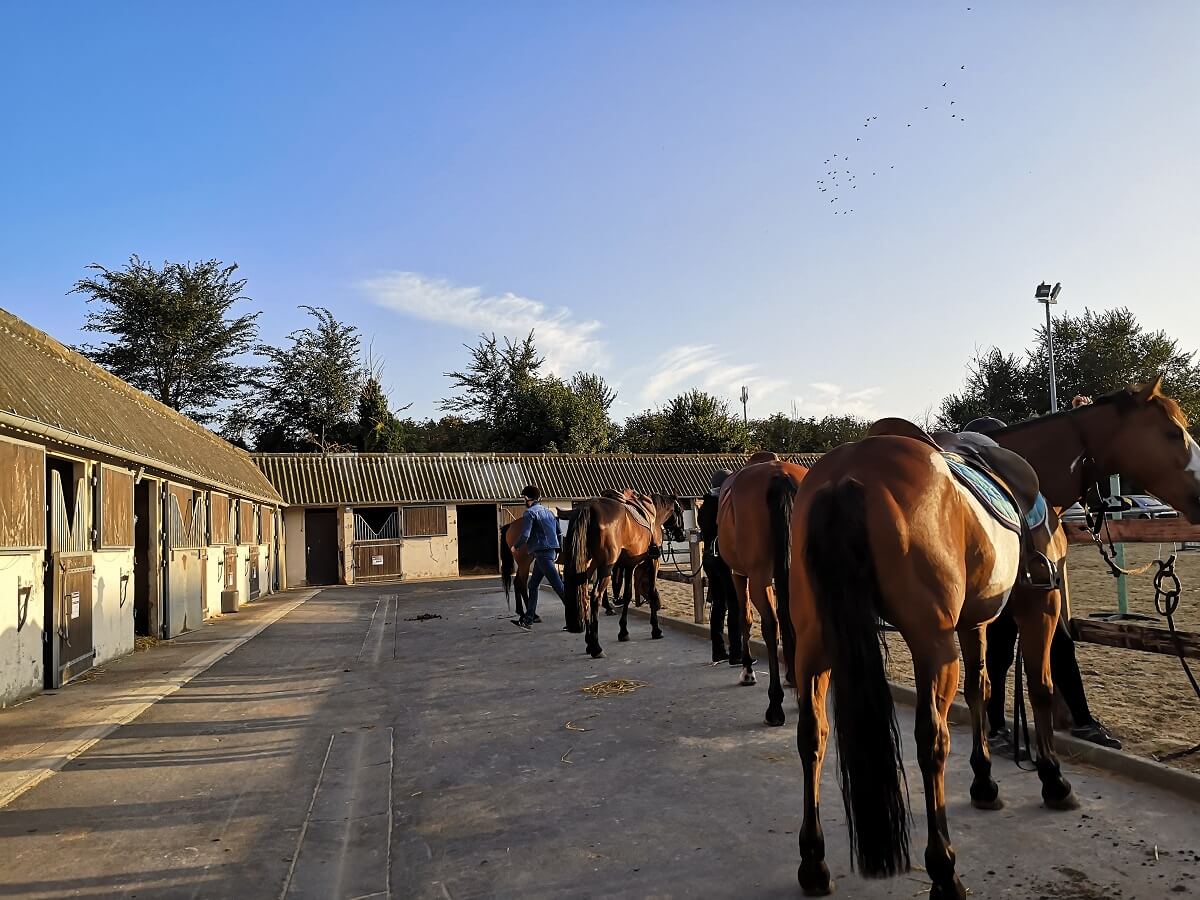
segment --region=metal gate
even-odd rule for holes
[[[54,553],[51,560],[50,629],[48,648],[51,655],[47,675],[48,688],[58,688],[92,667],[95,655],[92,618],[93,602],[93,567],[91,554],[72,554]]]
[[[249,547],[248,566],[248,596],[250,600],[257,599],[260,595],[259,546],[253,544]]]

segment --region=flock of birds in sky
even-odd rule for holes
[[[840,154],[836,153],[824,160],[824,177],[817,179],[816,186],[819,193],[827,196],[834,215],[847,215],[855,213],[851,204],[855,198],[860,181],[867,183],[866,178],[860,179],[859,174],[865,175],[866,169],[859,170],[851,166],[852,155],[848,152]],[[915,116],[904,120],[905,129],[913,127],[914,121],[920,123],[931,115],[945,115],[958,124],[967,124],[962,109],[953,95],[952,82],[948,80],[940,84],[944,93],[941,102],[927,105]],[[866,116],[862,127],[869,130],[855,138],[855,144],[861,144],[872,127],[878,128],[878,115]],[[894,164],[888,164],[886,170],[879,165],[871,165],[869,178],[876,178],[883,172],[896,169]],[[960,71],[966,71],[966,66],[961,64]]]

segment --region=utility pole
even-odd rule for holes
[[[743,416],[744,424],[748,426],[748,419],[747,406],[749,395],[748,390],[746,386],[741,386],[740,399],[743,406]]]

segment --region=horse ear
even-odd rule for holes
[[[1141,387],[1137,392],[1138,399],[1144,402],[1148,402],[1154,398],[1162,395],[1162,383],[1165,376],[1160,373],[1149,383]]]

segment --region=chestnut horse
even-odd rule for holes
[[[782,634],[784,659],[788,661],[788,683],[792,683],[795,640],[788,603],[788,571],[790,563],[790,521],[792,505],[797,488],[808,472],[804,467],[781,460],[774,453],[760,452],[751,456],[746,465],[725,480],[718,499],[717,543],[720,556],[732,572],[737,610],[740,617],[743,667],[739,685],[756,684],[750,647],[751,602],[758,613],[767,650],[770,681],[765,723],[772,726],[784,725],[778,644]]]
[[[656,582],[659,560],[651,555],[651,545],[661,545],[664,532],[674,541],[686,540],[681,506],[675,494],[651,494],[654,510],[653,535],[621,501],[607,497],[595,498],[578,507],[569,527],[564,552],[564,578],[568,608],[567,614],[569,630],[584,631],[587,651],[595,659],[604,655],[598,639],[598,600],[609,588],[614,567],[633,568],[632,587],[649,599],[651,610],[651,638],[656,639],[663,637],[658,618],[660,600]],[[631,593],[628,581],[624,592],[626,614]],[[621,620],[622,640],[628,640],[624,613]],[[588,585],[594,574],[595,583]]]
[[[999,799],[983,730],[985,693],[984,628],[1008,602],[1019,627],[1037,728],[1037,767],[1046,806],[1071,809],[1077,804],[1053,751],[1049,647],[1059,614],[1057,590],[1010,593],[1018,575],[1019,536],[1002,528],[955,479],[937,449],[912,438],[883,434],[837,448],[817,462],[797,493],[792,522],[791,611],[797,634],[795,662],[800,710],[797,741],[805,776],[804,820],[800,832],[800,884],[807,894],[826,894],[832,890],[819,817],[819,782],[828,734],[825,700],[832,674],[842,788],[852,849],[863,876],[891,876],[909,869],[907,811],[900,739],[879,641],[880,617],[897,628],[912,653],[917,694],[916,741],[925,794],[928,834],[925,862],[933,900],[963,900],[967,893],[958,878],[945,815],[944,767],[950,744],[946,716],[956,691],[960,663],[953,641],[957,632],[966,669],[965,690],[972,714],[972,802],[982,809],[998,809]],[[1142,389],[1117,392],[1077,411],[1057,414],[1062,472],[1075,473],[1078,494],[1103,471],[1129,473],[1193,522],[1200,523],[1200,450],[1187,433],[1184,415],[1155,383]]]

